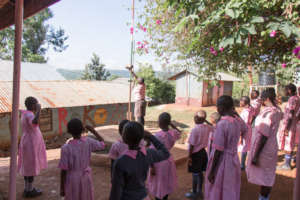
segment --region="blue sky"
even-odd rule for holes
[[[78,69],[82,69],[90,60],[92,53],[98,54],[103,62],[108,68],[123,69],[124,66],[129,63],[130,43],[130,28],[127,24],[131,18],[131,11],[127,9],[131,7],[131,0],[87,0],[83,1],[77,0],[62,0],[49,8],[54,12],[54,17],[48,22],[56,27],[62,27],[66,32],[69,37],[67,43],[69,46],[67,50],[61,53],[58,53],[51,51],[48,54],[49,59],[48,63],[58,68]],[[153,57],[150,55],[142,57],[136,56],[136,61],[143,62],[152,61]],[[140,2],[136,1],[137,10],[142,11],[142,6]],[[145,37],[142,35],[136,35],[140,38]],[[159,69],[159,67],[154,68]]]

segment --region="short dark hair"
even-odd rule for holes
[[[218,111],[220,111],[220,115],[223,115],[225,112],[232,111],[234,107],[234,102],[231,96],[225,95],[218,97],[217,103]]]
[[[36,98],[31,96],[30,96],[26,98],[25,101],[25,107],[29,110],[33,109],[32,108],[32,105],[36,104],[38,102]]]
[[[170,124],[171,122],[171,115],[169,113],[165,112],[164,112],[160,114],[159,117],[159,122],[165,124]]]
[[[123,135],[122,135],[124,142],[130,146],[134,146],[138,147],[139,144],[142,139],[143,139],[144,135],[144,128],[140,123],[136,122],[131,122],[131,121],[127,123],[126,123],[123,130]]]
[[[126,119],[124,120],[122,120],[119,124],[119,128],[118,128],[120,136],[121,134],[122,136],[124,126],[130,121]]]
[[[268,88],[263,91],[261,96],[262,100],[267,100],[265,99],[269,98],[273,105],[273,106],[277,107],[276,98],[276,93],[274,88]]]
[[[138,80],[139,82],[144,83],[145,80],[143,79],[145,78],[139,77]]]
[[[261,93],[257,90],[252,90],[252,92],[256,94],[258,97],[260,94]]]
[[[290,83],[291,84],[286,85],[285,89],[286,87],[286,89],[291,91],[293,93],[291,94],[296,94],[297,88],[294,84]]]
[[[84,130],[83,124],[82,124],[81,120],[77,118],[74,118],[70,120],[67,125],[67,131],[73,136],[80,136]]]
[[[207,115],[205,111],[203,110],[199,110],[201,111],[196,112],[194,116],[194,122],[197,124],[203,123],[205,120]]]
[[[247,96],[242,96],[242,98],[240,100],[245,102],[246,105],[250,105],[250,98]]]

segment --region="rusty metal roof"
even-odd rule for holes
[[[74,81],[21,81],[20,98],[20,109],[25,109],[24,104],[25,98],[29,96],[33,96],[37,98],[41,104],[43,108],[73,107],[77,106],[92,105],[109,104],[120,103],[124,103],[128,102],[129,93],[129,89],[127,84],[115,83],[107,81]],[[12,98],[12,81],[0,81],[0,113],[7,112],[11,112]]]
[[[65,79],[61,74],[56,71],[56,68],[46,63],[36,63],[22,62],[21,65],[21,80],[24,81],[48,81],[65,80]],[[12,81],[13,77],[13,62],[11,61],[4,60],[0,60],[0,81]]]
[[[0,30],[14,24],[14,20],[15,0],[0,0]],[[27,18],[42,10],[59,1],[60,0],[24,0],[24,18]]]

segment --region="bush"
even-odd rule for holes
[[[157,77],[155,77],[155,73],[151,65],[147,65],[145,66],[141,66],[137,74],[139,77],[143,77],[145,79],[146,89],[147,87],[146,94],[148,97],[152,98],[155,104],[163,104],[174,103],[175,101],[175,87],[170,82],[163,80],[161,80]]]

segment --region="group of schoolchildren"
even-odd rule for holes
[[[278,140],[280,144],[280,149],[286,150],[285,162],[279,169],[290,169],[295,137],[297,118],[300,113],[300,100],[296,93],[296,86],[289,84],[286,88],[287,93],[290,97],[283,115],[277,104],[275,89],[271,88],[265,89],[260,96],[258,91],[253,91],[250,98],[245,96],[241,98],[240,105],[243,109],[239,115],[236,111],[232,97],[224,95],[217,99],[217,112],[210,115],[210,123],[206,119],[206,112],[202,110],[197,112],[194,116],[195,127],[191,131],[188,141],[189,147],[188,172],[192,174],[192,188],[190,192],[186,193],[186,197],[192,199],[204,198],[206,200],[240,200],[241,170],[246,170],[248,182],[261,186],[259,200],[269,200],[271,189],[275,181],[277,160]],[[159,115],[158,123],[161,130],[154,135],[145,130],[141,123],[125,120],[119,122],[119,132],[122,138],[113,144],[110,149],[109,156],[111,160],[111,187],[110,200],[144,200],[149,195],[158,200],[167,200],[170,194],[174,192],[177,186],[176,165],[170,151],[180,137],[182,132],[173,124],[169,113],[165,112]],[[101,150],[105,148],[103,139],[92,126],[84,126],[80,119],[71,119],[67,125],[67,130],[74,138],[61,148],[61,158],[58,166],[61,170],[60,194],[67,200],[95,200],[90,165],[91,152]],[[47,168],[47,161],[44,141],[38,125],[41,107],[35,97],[28,97],[25,102],[27,110],[22,112],[22,125],[23,135],[21,139],[19,150],[19,173],[24,176],[25,186],[23,196],[28,198],[42,195],[42,191],[33,187],[34,176],[38,175],[42,169]],[[85,130],[90,131],[97,139],[81,136]],[[241,163],[237,153],[241,151]],[[201,191],[205,182],[204,193]]]

